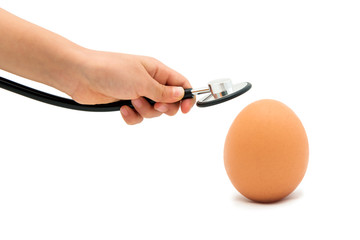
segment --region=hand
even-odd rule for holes
[[[86,50],[84,57],[84,64],[82,64],[82,76],[78,80],[76,86],[70,95],[75,101],[84,104],[97,104],[113,102],[124,99],[131,99],[134,109],[124,105],[120,110],[123,118],[127,124],[136,124],[142,122],[143,118],[151,118],[160,116],[163,113],[172,116],[176,114],[180,106],[183,113],[189,112],[195,102],[195,99],[187,99],[179,102],[184,95],[184,88],[192,88],[187,79],[180,74],[166,66],[154,58],[117,53],[105,52]],[[153,106],[148,103],[143,97],[150,98],[157,103]]]
[[[75,101],[85,104],[97,104],[113,102],[120,100],[131,99],[135,110],[124,105],[120,110],[125,121],[129,124],[140,123],[145,118],[157,117],[163,113],[170,115],[175,115],[180,106],[183,113],[187,113],[195,103],[195,99],[189,99],[179,102],[184,94],[183,88],[191,88],[190,83],[181,75],[153,58],[116,53],[94,51],[81,47],[62,37],[47,30],[23,20],[11,14],[0,8],[0,68],[4,70],[53,87],[71,96]],[[147,97],[157,102],[153,107],[142,97]]]

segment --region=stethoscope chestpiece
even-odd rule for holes
[[[241,95],[248,91],[251,87],[252,85],[248,82],[244,82],[233,85],[231,79],[225,78],[223,79],[219,79],[209,82],[208,87],[210,94],[207,95],[197,102],[197,106],[200,107],[206,107],[215,105],[221,103],[225,102]]]

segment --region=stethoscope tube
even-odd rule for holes
[[[94,112],[104,112],[119,111],[122,106],[126,105],[132,108],[134,108],[130,100],[122,100],[115,102],[106,104],[102,104],[88,105],[78,103],[73,100],[57,96],[47,93],[25,86],[2,77],[0,77],[0,87],[7,90],[20,95],[39,101],[56,106],[65,108],[70,109],[83,111]],[[185,89],[185,95],[182,99],[193,98],[194,94],[192,93],[192,89]],[[155,103],[153,100],[146,98],[147,101],[153,105]]]

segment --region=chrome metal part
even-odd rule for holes
[[[193,95],[198,95],[208,93],[210,93],[210,89],[207,87],[208,88],[203,87],[205,88],[192,89],[191,92]]]
[[[197,106],[201,107],[205,107],[215,105],[229,100],[241,95],[246,92],[250,89],[252,85],[248,82],[244,82],[233,85],[230,79],[220,79],[209,82],[209,87],[211,94],[209,94],[197,102]]]
[[[231,80],[232,79],[217,79],[217,80],[210,81],[208,85],[212,95],[215,99],[218,99],[227,95],[233,92],[233,86]]]

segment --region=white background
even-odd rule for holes
[[[94,49],[153,56],[185,75],[195,88],[206,85],[207,81],[223,77],[230,77],[235,81],[250,81],[254,86],[247,94],[227,103],[206,109],[194,108],[190,114],[146,120],[138,126],[126,126],[119,113],[85,113],[49,106],[0,89],[0,239],[259,239],[359,239],[360,189],[359,149],[360,135],[359,118],[360,98],[359,93],[360,67],[360,1],[305,0],[301,1],[219,1],[113,0],[89,1],[1,0],[1,7],[29,21],[51,30],[83,46]],[[310,147],[310,159],[306,176],[294,193],[284,200],[273,204],[259,204],[248,201],[237,192],[228,179],[223,164],[223,145],[228,130],[236,115],[249,103],[264,98],[270,98],[282,101],[296,112],[307,131]],[[58,93],[53,90],[1,71],[1,75],[43,90]]]

